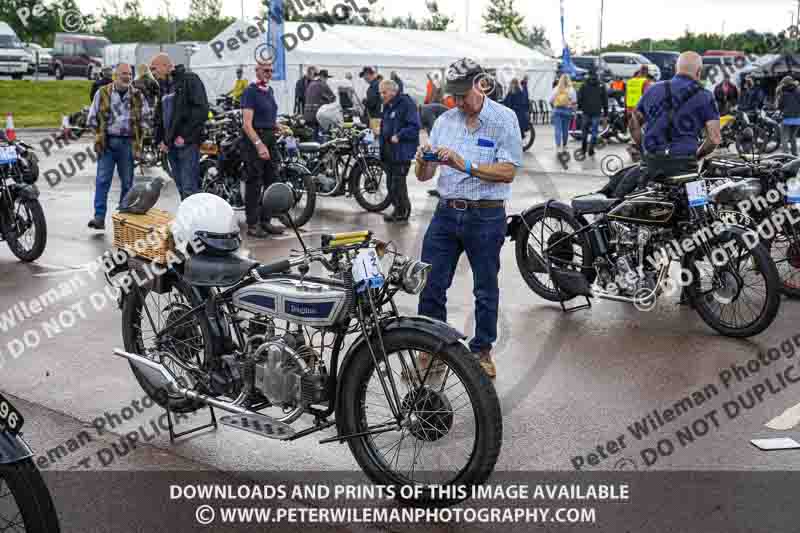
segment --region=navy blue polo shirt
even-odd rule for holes
[[[243,92],[240,100],[242,109],[252,109],[254,112],[253,123],[253,127],[257,129],[271,129],[275,127],[278,111],[278,106],[274,95],[274,91],[272,87],[268,87],[268,91],[261,90],[255,83],[251,83]]]
[[[681,156],[695,155],[698,148],[698,136],[707,122],[720,119],[719,113],[712,93],[704,89],[697,81],[682,75],[676,75],[671,81],[673,114],[672,142],[670,146],[670,154]],[[645,118],[644,150],[649,153],[663,152],[667,147],[668,108],[666,104],[666,82],[659,82],[649,87],[638,104],[637,109]],[[690,98],[689,95],[692,90],[696,91]]]

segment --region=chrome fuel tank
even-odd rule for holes
[[[233,302],[236,307],[253,313],[266,315],[294,323],[316,327],[325,327],[332,326],[340,321],[346,312],[347,292],[343,286],[318,280],[311,281],[288,277],[267,280],[241,289],[233,294]]]

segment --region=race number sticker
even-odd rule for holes
[[[364,144],[371,145],[375,143],[375,137],[373,131],[369,131],[365,134],[364,139]]]
[[[286,145],[287,149],[289,152],[293,152],[297,151],[297,141],[295,137],[286,137]]]
[[[691,207],[701,207],[707,204],[707,195],[705,181],[700,180],[686,184],[686,189],[690,208]]]
[[[13,434],[17,434],[23,425],[24,420],[21,414],[16,410],[12,404],[1,395],[0,396],[0,425],[4,426],[7,431]]]
[[[382,273],[379,259],[374,249],[370,248],[360,250],[353,263],[352,271],[355,284],[360,292],[367,288],[379,288],[383,286],[384,278]]]
[[[800,204],[800,178],[796,177],[788,180],[787,185],[786,201],[790,204]]]
[[[0,147],[0,164],[11,164],[16,163],[17,159],[17,154],[15,146],[9,146],[7,147]]]

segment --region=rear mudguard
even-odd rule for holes
[[[446,323],[423,316],[395,317],[382,322],[381,334],[384,335],[390,332],[402,330],[410,330],[421,331],[436,337],[441,341],[440,349],[456,343],[464,343],[467,336]],[[357,355],[366,341],[365,337],[361,335],[351,345],[340,367],[339,376],[346,376]],[[340,385],[337,389],[336,407],[340,405],[341,400],[340,396],[343,389]]]
[[[512,215],[508,217],[507,234],[511,241],[515,241],[521,226],[524,226],[523,222],[523,218],[527,218],[528,215],[539,209],[558,210],[577,220],[581,226],[587,226],[588,222],[583,215],[576,214],[573,208],[565,204],[555,200],[549,201],[531,206],[522,213],[518,215]]]
[[[7,464],[14,463],[32,457],[33,453],[31,449],[21,436],[11,434],[6,431],[0,431],[0,464]]]

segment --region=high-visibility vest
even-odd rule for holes
[[[626,85],[626,108],[635,108],[638,104],[642,97],[645,83],[649,81],[645,78],[636,77],[629,80]]]

